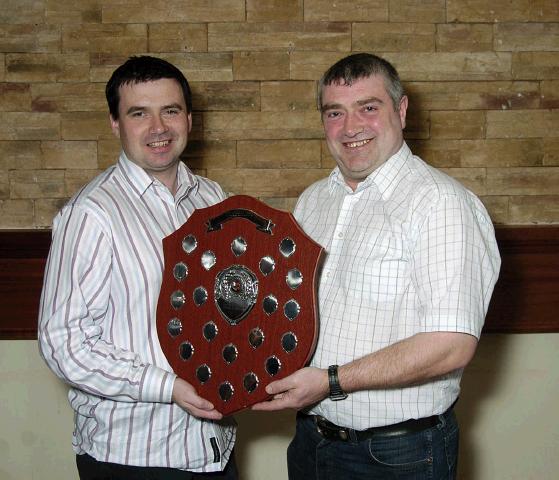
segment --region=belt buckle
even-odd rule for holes
[[[349,434],[347,429],[336,427],[331,428],[327,424],[328,421],[323,417],[319,416],[314,416],[314,422],[318,432],[320,434],[325,438],[335,440],[347,441],[349,438]],[[320,426],[322,421],[323,427]]]

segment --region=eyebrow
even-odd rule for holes
[[[354,103],[359,106],[365,105],[371,103],[375,103],[384,104],[384,101],[377,97],[374,96],[358,100]],[[330,110],[340,109],[344,107],[338,103],[329,103],[321,106],[320,112],[324,112]]]

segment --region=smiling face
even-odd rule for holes
[[[182,90],[178,82],[173,79],[164,78],[154,81],[122,85],[119,89],[120,98],[119,105],[119,118],[116,120],[110,117],[112,131],[121,141],[122,147],[128,158],[166,185],[170,190],[174,191],[178,165],[181,154],[186,146],[192,122],[191,115],[187,110]]]
[[[392,101],[386,90],[384,80],[381,74],[355,80],[351,85],[336,83],[324,86],[322,93],[322,118],[327,144],[347,184],[354,190],[358,184],[399,150],[402,145],[407,105],[407,97],[403,96],[396,112]]]

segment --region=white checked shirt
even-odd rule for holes
[[[498,275],[500,259],[490,218],[479,200],[455,180],[428,165],[412,154],[405,142],[397,153],[360,183],[354,192],[346,185],[338,167],[327,178],[312,185],[302,194],[295,209],[295,216],[306,233],[325,248],[327,255],[320,278],[319,291],[320,334],[316,350],[311,365],[323,368],[333,364],[342,365],[418,333],[440,331],[468,333],[479,338],[490,298]],[[353,392],[343,401],[324,400],[310,412],[323,416],[335,424],[360,430],[443,413],[457,399],[462,371],[456,371],[429,383],[405,388]]]
[[[53,372],[70,385],[69,400],[75,412],[74,451],[78,454],[87,453],[99,460],[129,465],[170,467],[202,472],[221,470],[226,464],[235,442],[235,427],[198,419],[170,402],[175,377],[159,345],[155,320],[164,264],[161,240],[182,225],[195,209],[215,204],[225,197],[221,189],[215,182],[193,175],[181,162],[178,173],[178,188],[174,197],[166,187],[121,154],[118,164],[108,169],[80,191],[59,213],[53,223],[53,238],[45,273],[38,332],[41,354]]]

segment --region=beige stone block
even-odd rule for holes
[[[396,67],[402,80],[425,81],[435,80],[458,81],[510,80],[511,75],[512,55],[508,53],[479,52],[431,53],[418,52],[413,55],[409,55],[405,53],[387,53],[384,57]]]
[[[329,67],[339,60],[347,56],[349,52],[342,53],[338,52],[301,52],[295,51],[290,53],[290,79],[295,80],[311,80],[318,81]]]
[[[420,1],[414,0],[390,0],[390,13],[389,18],[391,22],[406,22],[429,23],[442,23],[446,22],[446,4],[445,0],[424,0]]]
[[[529,80],[556,80],[559,76],[559,52],[519,52],[512,55],[512,73],[514,79]]]
[[[496,196],[488,195],[486,196],[481,196],[480,199],[489,213],[490,217],[494,224],[509,224],[509,202],[510,197],[506,196]]]
[[[461,140],[428,140],[418,139],[405,140],[413,153],[421,158],[430,165],[439,168],[457,168],[461,166]]]
[[[109,139],[104,139],[98,140],[97,145],[97,164],[99,169],[103,170],[117,163],[121,150],[121,144],[119,140],[115,137]]]
[[[493,26],[486,24],[448,24],[442,23],[437,25],[436,40],[436,45],[437,51],[444,52],[481,52],[493,50]]]
[[[60,115],[53,113],[11,112],[0,112],[0,123],[3,127],[0,131],[0,140],[54,140],[59,138],[60,132]]]
[[[6,200],[10,198],[10,190],[9,171],[0,169],[0,201],[2,200]]]
[[[7,54],[5,59],[6,65],[5,79],[9,82],[85,82],[89,81],[89,55],[86,53],[62,54],[51,54],[32,53],[28,54]]]
[[[15,171],[11,172],[10,179],[10,198],[15,199],[59,198],[63,198],[66,194],[64,183],[64,171],[60,170],[42,170],[20,171]]]
[[[547,81],[541,81],[541,107],[549,109],[559,109],[559,80],[551,80]]]
[[[191,82],[193,109],[203,111],[260,111],[260,84],[257,82],[250,82]]]
[[[268,140],[266,141],[239,141],[237,145],[237,167],[242,168],[255,169],[260,168],[264,169],[275,168],[320,168],[321,164],[321,140]]]
[[[189,141],[187,146],[181,157],[184,160],[188,167],[194,170],[200,170],[210,168],[236,168],[236,149],[237,143],[234,141],[217,141],[197,140],[195,141]]]
[[[29,84],[13,83],[0,83],[0,111],[12,112],[17,111],[31,111],[31,97]]]
[[[281,112],[208,112],[204,117],[204,138],[210,140],[268,140],[321,138],[323,129],[318,115],[314,112],[292,112],[288,114]]]
[[[150,52],[207,52],[207,24],[177,23],[158,23],[149,25],[149,36],[148,47]]]
[[[57,214],[67,202],[69,198],[63,198],[59,199],[36,199],[34,202],[34,223],[36,228],[51,228],[53,220]]]
[[[147,26],[143,24],[107,25],[102,24],[81,24],[77,25],[69,25],[63,26],[62,41],[62,48],[64,53],[87,52],[93,53],[100,52],[105,53],[134,54],[147,50]]]
[[[308,186],[318,180],[328,175],[329,171],[325,171],[320,169],[235,169],[231,170],[227,169],[208,169],[208,177],[216,181],[223,187],[225,191],[261,197],[297,197]]]
[[[233,54],[229,53],[205,53],[194,52],[190,53],[168,53],[154,55],[168,61],[180,69],[187,78],[189,82],[216,81],[229,81],[233,80],[232,65]],[[96,54],[92,55],[91,70],[91,81],[94,82],[106,83],[115,69],[127,60],[128,55],[108,54]],[[137,52],[138,55],[146,53]]]
[[[506,23],[495,25],[495,51],[525,51],[529,52],[538,51],[555,51],[559,50],[559,23]]]
[[[102,22],[101,11],[103,3],[114,2],[114,0],[82,0],[78,1],[72,0],[45,0],[45,19],[46,23],[55,25],[66,24],[72,24],[95,23],[99,24]]]
[[[3,0],[0,10],[0,24],[41,24],[44,20],[44,2],[35,0]]]
[[[105,95],[105,85],[100,83],[42,83],[31,85],[32,111],[49,112],[93,111],[100,112],[104,112],[108,111]]]
[[[262,197],[259,199],[269,206],[276,209],[292,213],[294,209],[297,202],[297,197]]]
[[[247,22],[278,22],[303,21],[303,0],[247,0],[246,5]]]
[[[0,81],[5,81],[5,54],[1,53],[0,54]]]
[[[61,114],[61,138],[64,140],[102,140],[112,139],[113,135],[110,126],[108,113],[94,112],[72,112]]]
[[[103,23],[162,23],[185,22],[193,23],[214,22],[245,22],[245,0],[152,0],[148,2],[141,0],[121,0],[117,1],[103,0],[102,19]]]
[[[409,98],[411,109],[428,110],[501,110],[516,109],[539,108],[540,104],[540,88],[538,82],[470,82],[410,82],[403,84]]]
[[[0,141],[0,170],[32,170],[41,168],[42,164],[42,154],[39,141]]]
[[[548,166],[559,166],[559,138],[543,138],[543,165]]]
[[[39,24],[0,24],[0,51],[5,52],[23,52],[46,53],[60,52],[61,33],[58,26]]]
[[[406,123],[404,131],[404,135],[406,139],[424,139],[429,138],[430,132],[430,112],[417,109],[408,109],[406,119]]]
[[[460,182],[463,185],[474,193],[479,196],[486,195],[491,191],[487,188],[487,176],[485,168],[443,168],[441,170]]]
[[[262,111],[292,111],[307,110],[316,111],[317,115],[319,114],[317,109],[316,90],[317,86],[316,82],[310,81],[274,81],[272,82],[262,82],[261,89],[261,93],[262,103],[261,107]]]
[[[483,138],[485,135],[485,112],[479,111],[431,111],[431,138],[464,139],[470,139]]]
[[[46,169],[97,169],[97,142],[93,141],[47,141],[41,143],[41,147],[43,154],[43,164]]]
[[[431,23],[354,23],[352,27],[352,51],[380,52],[435,52],[435,25]]]
[[[447,0],[447,22],[513,22],[522,21],[526,22],[541,21],[559,21],[559,11],[556,0],[494,0],[490,1],[484,0]]]
[[[487,168],[487,191],[493,195],[555,195],[559,193],[559,167],[516,167],[512,168]]]
[[[0,228],[9,229],[15,229],[34,228],[34,213],[33,200],[11,199],[6,200],[0,200]]]
[[[255,51],[284,50],[341,51],[348,52],[351,47],[351,25],[346,23],[300,22],[292,22],[288,23],[212,23],[208,25],[208,51]]]
[[[555,138],[559,137],[559,110],[519,110],[517,111],[491,111],[487,112],[487,138],[539,138],[545,136]]]
[[[542,139],[480,139],[478,140],[438,140],[420,141],[413,143],[412,151],[435,167],[464,167],[468,168],[495,167],[542,166],[544,153]]]
[[[325,140],[321,140],[321,168],[331,170],[337,166],[337,164],[331,153]]]
[[[287,52],[235,52],[233,56],[233,70],[235,80],[285,80],[290,78],[290,54]]]
[[[555,224],[559,223],[559,195],[545,195],[515,196],[510,198],[510,212],[509,223],[514,224]]]
[[[329,21],[334,22],[347,21],[351,22],[356,21],[385,22],[389,17],[389,0],[305,0],[304,5],[304,16],[306,21]]]
[[[101,170],[66,170],[64,173],[64,183],[65,189],[67,196],[71,196],[80,189],[101,173]]]

